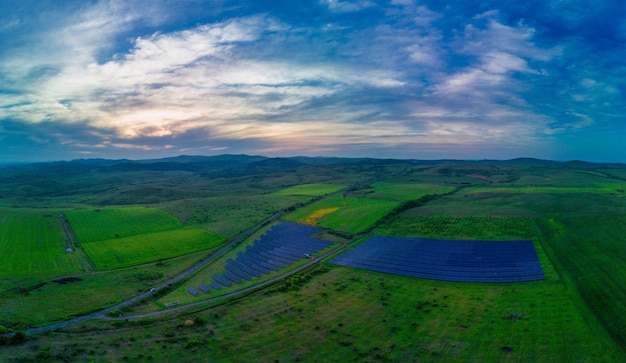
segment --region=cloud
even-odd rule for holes
[[[376,5],[373,2],[368,0],[320,0],[321,4],[327,6],[330,11],[343,13],[348,12],[354,12],[362,10]]]
[[[623,76],[615,66],[622,58],[615,52],[606,52],[602,58],[592,60],[584,54],[595,47],[573,36],[561,37],[542,23],[552,15],[533,16],[527,5],[501,5],[487,1],[476,7],[460,2],[443,6],[435,2],[398,0],[388,2],[311,0],[310,6],[291,11],[288,5],[223,1],[210,8],[201,2],[152,2],[105,0],[90,3],[80,2],[55,3],[29,15],[8,13],[0,22],[0,38],[9,47],[0,51],[0,118],[23,123],[40,145],[57,145],[93,155],[114,150],[172,153],[177,150],[296,153],[329,153],[341,150],[357,153],[380,148],[390,152],[404,148],[424,151],[427,145],[464,145],[468,149],[532,144],[597,127],[622,116]],[[51,130],[55,124],[67,132],[76,128],[75,137],[50,137],[33,131],[38,124]],[[572,18],[567,24],[586,22]]]

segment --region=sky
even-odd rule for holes
[[[273,156],[331,156],[418,159],[508,159],[520,157],[626,163],[626,1],[543,0],[510,1],[334,0],[208,0],[0,0],[0,162],[66,160],[85,158],[142,159],[184,155],[243,154]]]

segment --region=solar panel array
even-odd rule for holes
[[[228,259],[223,272],[212,276],[213,280],[208,285],[200,284],[200,290],[206,293],[211,289],[216,290],[222,287],[227,287],[257,278],[264,274],[268,274],[303,258],[307,258],[316,252],[331,245],[331,242],[311,237],[314,233],[318,232],[320,228],[292,223],[282,223],[271,228],[243,252],[239,252],[235,258]],[[200,292],[194,287],[189,287],[188,292],[195,296]]]
[[[374,236],[361,244],[330,261],[334,264],[393,274],[436,280],[471,282],[512,282],[541,280],[545,277],[537,257],[532,241],[527,240],[513,241],[489,241],[443,240],[420,238]]]

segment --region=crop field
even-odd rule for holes
[[[81,266],[75,255],[66,252],[66,245],[59,220],[56,216],[39,213],[20,212],[0,210],[0,277],[63,274],[81,272]]]
[[[288,196],[289,195],[319,196],[321,196],[330,193],[335,192],[345,187],[344,185],[330,184],[304,184],[291,187],[274,193],[276,195]]]
[[[545,221],[546,234],[550,236],[547,247],[558,262],[558,266],[567,278],[577,289],[588,307],[610,332],[621,347],[626,348],[626,318],[623,313],[626,309],[626,290],[623,286],[626,276],[626,214],[614,215],[609,214],[557,219],[549,219]]]
[[[199,229],[187,227],[173,230],[135,235],[128,237],[89,242],[81,244],[98,269],[111,269],[132,266],[217,247],[226,241],[222,236]]]
[[[126,237],[176,229],[181,227],[180,222],[165,212],[155,208],[137,207],[131,207],[127,208],[110,208],[67,211],[66,215],[76,236],[81,244],[84,243],[109,240],[115,238]]]
[[[92,210],[75,210],[66,214],[80,243],[98,269],[112,269],[136,265],[173,257],[216,247],[225,241],[225,237],[194,227],[183,227],[180,222],[167,213],[155,208],[136,207],[132,208],[111,208]]]
[[[403,214],[390,223],[382,226],[375,230],[377,234],[396,236],[403,236],[466,240],[503,240],[530,239],[535,236],[532,223],[528,217],[505,217],[471,216],[466,217],[452,216],[416,216]]]
[[[455,188],[448,186],[442,186],[433,184],[401,183],[380,182],[372,183],[372,189],[373,193],[368,196],[370,198],[402,202],[403,201],[415,200],[426,195],[444,194],[452,191]]]
[[[569,187],[547,186],[530,186],[508,187],[495,187],[491,186],[487,187],[473,187],[464,189],[459,195],[467,195],[484,192],[493,193],[508,193],[525,194],[530,193],[553,194],[595,193],[601,193],[620,194],[624,195],[624,183],[605,183],[595,183],[595,185],[586,187]]]
[[[295,222],[304,223],[304,221],[318,220],[317,226],[355,233],[365,230],[371,226],[377,221],[396,207],[398,203],[392,201],[358,198],[345,197],[341,195],[335,195],[302,208],[284,217],[285,220]],[[319,220],[315,218],[321,210],[327,211],[331,209],[336,209],[332,212],[327,214]]]

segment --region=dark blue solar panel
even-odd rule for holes
[[[254,277],[259,277],[261,276],[260,272],[257,271],[251,268],[246,265],[234,260],[230,259],[228,261],[229,265],[230,264],[242,271],[245,272]]]
[[[382,272],[423,278],[454,281],[479,282],[509,282],[538,280],[545,278],[533,246],[532,241],[474,241],[440,240],[418,238],[373,236],[362,244],[330,261],[335,264],[361,268]]]
[[[241,262],[242,263],[255,270],[265,274],[269,274],[270,270],[266,268],[259,265],[255,260],[244,254],[240,252],[238,254],[237,261]]]
[[[252,276],[238,269],[232,265],[231,264],[227,264],[225,267],[225,269],[246,280],[250,281],[252,277]]]
[[[233,284],[231,282],[218,274],[214,274],[216,275],[213,275],[214,280],[227,287],[229,287]]]
[[[221,274],[223,274],[223,276],[232,281],[238,284],[240,284],[242,281],[243,280],[231,272],[229,271],[225,271]]]
[[[196,295],[200,292],[194,287],[189,287],[187,290],[190,294],[195,296]]]
[[[243,252],[238,252],[236,259],[229,259],[222,274],[213,274],[213,280],[209,285],[214,289],[219,289],[222,285],[228,287],[232,286],[232,282],[239,284],[243,279],[250,280],[254,277],[260,277],[261,273],[268,274],[296,261],[332,244],[333,243],[309,237],[320,230],[319,228],[291,223],[282,223],[271,228]],[[202,291],[208,292],[210,288],[203,284],[200,287]],[[192,292],[191,287],[188,291]]]

